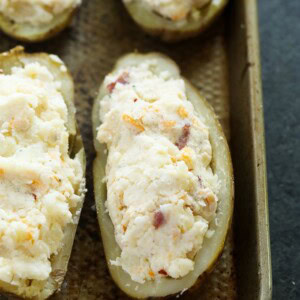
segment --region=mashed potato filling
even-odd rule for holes
[[[106,170],[107,190],[106,206],[114,227],[116,240],[121,249],[121,256],[111,263],[121,267],[137,282],[142,283],[146,281],[169,276],[176,279],[185,275],[194,269],[194,257],[202,246],[204,239],[214,234],[209,228],[210,222],[216,214],[219,183],[210,166],[212,159],[212,149],[209,139],[209,132],[186,95],[184,80],[171,77],[169,71],[159,72],[156,60],[148,60],[138,66],[127,67],[107,76],[104,82],[107,93],[100,103],[100,118],[102,123],[98,129],[97,138],[99,142],[107,144],[108,154]]]
[[[38,294],[43,281],[47,280],[52,270],[50,259],[51,255],[57,254],[63,246],[62,242],[65,226],[73,221],[72,214],[82,199],[79,195],[84,183],[82,169],[78,158],[70,159],[68,152],[69,136],[66,126],[68,115],[67,108],[60,90],[60,83],[56,82],[49,70],[38,63],[29,63],[23,62],[24,66],[13,68],[10,75],[4,75],[0,69],[0,280],[17,287],[20,293],[24,292],[31,296]]]
[[[197,10],[202,8],[206,5],[212,1],[210,0],[138,0],[144,2],[145,6],[149,7],[149,8],[162,16],[175,21],[183,20],[187,18],[191,13],[193,17],[198,17]],[[129,2],[134,0],[123,0]]]
[[[28,23],[33,25],[37,25],[49,23],[54,19],[54,17],[64,12],[69,9],[75,8],[77,6],[81,4],[81,0],[0,0],[0,13],[1,13],[8,18],[17,23]]]

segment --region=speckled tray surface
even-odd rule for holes
[[[33,45],[24,45],[27,51],[41,51],[57,54],[65,61],[73,76],[76,88],[77,119],[79,123],[88,157],[87,174],[87,184],[88,190],[74,245],[67,275],[61,291],[50,299],[127,299],[113,282],[107,268],[99,231],[94,203],[92,177],[92,164],[95,154],[92,141],[91,116],[91,107],[98,88],[104,77],[112,68],[119,56],[135,50],[142,52],[159,51],[168,55],[178,63],[184,76],[188,78],[206,97],[213,106],[219,117],[228,138],[230,138],[229,125],[230,112],[229,99],[228,64],[224,31],[226,19],[219,20],[210,34],[203,38],[198,38],[172,45],[165,44],[144,34],[131,20],[127,14],[120,0],[85,0],[77,13],[71,26],[56,38],[44,43]],[[236,299],[236,284],[232,233],[230,233],[222,256],[213,272],[209,276],[200,289],[194,291],[193,296],[185,292],[181,297],[185,299]],[[0,33],[0,52],[5,51],[19,44]]]

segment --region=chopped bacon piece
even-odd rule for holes
[[[175,144],[179,149],[179,150],[183,149],[186,145],[187,144],[190,133],[190,129],[191,125],[189,124],[185,124],[187,125],[184,125],[182,134],[179,138],[177,142]]]
[[[111,83],[107,85],[107,89],[108,89],[110,93],[112,93],[117,83],[126,84],[129,82],[129,73],[127,72],[125,72],[121,74],[116,81]]]
[[[153,224],[155,228],[156,229],[157,229],[164,224],[165,224],[165,218],[163,213],[159,210],[160,211],[155,212],[154,217]]]
[[[160,274],[166,276],[168,276],[168,273],[163,269],[162,269],[157,272]]]
[[[108,89],[110,93],[114,90],[116,83],[117,82],[114,82],[110,83],[108,86],[107,84],[107,89]]]
[[[137,102],[139,100],[136,98],[132,101]]]
[[[200,176],[197,176],[198,180],[199,183],[202,188],[203,184],[202,186],[202,180]]]
[[[32,196],[33,196],[35,201],[37,201],[37,195],[33,193],[32,192]]]

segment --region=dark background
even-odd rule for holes
[[[273,272],[273,299],[300,299],[300,153],[300,28],[300,0],[259,0],[261,52],[266,136],[268,171],[269,201],[271,233],[272,262]]]

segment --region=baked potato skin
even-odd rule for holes
[[[28,24],[20,24],[16,23],[0,13],[0,29],[6,34],[12,38],[22,42],[31,43],[36,43],[44,41],[49,39],[57,35],[62,31],[70,24],[75,13],[78,8],[72,8],[55,17],[50,24],[45,24],[41,26],[35,26]]]
[[[231,225],[233,210],[234,189],[232,164],[228,145],[220,123],[212,108],[203,98],[195,88],[184,78],[188,97],[194,98],[201,103],[200,107],[209,118],[209,128],[211,124],[214,128],[214,133],[212,137],[212,146],[215,150],[217,146],[222,149],[222,159],[226,160],[225,166],[226,180],[226,188],[228,192],[225,199],[221,199],[223,203],[222,206],[226,212],[226,219],[222,221],[223,231],[206,266],[201,274],[197,275],[189,274],[181,279],[163,279],[161,286],[147,282],[143,285],[148,285],[148,291],[142,288],[142,285],[136,283],[131,280],[129,275],[124,272],[120,267],[113,266],[109,263],[110,259],[114,259],[120,254],[120,250],[114,238],[114,228],[110,220],[109,215],[105,212],[106,190],[106,185],[101,181],[105,175],[105,167],[107,155],[104,145],[99,143],[96,138],[97,134],[97,129],[100,125],[99,112],[101,99],[106,93],[106,88],[102,85],[100,89],[98,97],[94,101],[92,116],[94,140],[94,144],[97,154],[93,167],[94,189],[97,213],[107,262],[110,273],[115,282],[124,293],[133,298],[140,299],[153,298],[164,298],[179,293],[184,289],[196,289],[213,270],[216,263],[223,250],[228,231]],[[112,73],[122,67],[130,65],[136,60],[136,65],[146,58],[155,59],[159,59],[160,65],[164,65],[169,67],[169,71],[179,77],[179,70],[176,64],[169,58],[159,53],[151,53],[145,55],[134,53],[120,58],[113,69]],[[219,162],[214,161],[212,165],[212,169],[218,167]],[[166,288],[166,292],[162,291]]]
[[[179,26],[173,21],[167,19],[153,12],[148,10],[143,7],[139,0],[133,0],[130,2],[123,3],[129,14],[136,23],[147,33],[153,36],[157,37],[166,42],[176,42],[180,41],[197,36],[206,30],[220,15],[228,2],[228,0],[220,0],[220,4],[216,5],[209,4],[208,7],[204,7],[201,11],[203,11],[203,17],[196,21],[192,20],[188,20],[187,24],[183,26]]]
[[[19,59],[25,57],[33,61],[37,61],[43,65],[47,66],[51,73],[64,83],[62,94],[66,103],[69,115],[67,127],[70,134],[69,139],[69,153],[70,157],[78,156],[85,177],[86,159],[82,139],[75,120],[74,91],[74,87],[72,78],[68,71],[64,72],[61,69],[62,63],[54,60],[46,53],[28,54],[24,52],[24,48],[19,46],[7,52],[1,53],[0,56],[0,68],[4,74],[9,74],[12,67],[22,65]],[[15,289],[10,285],[0,281],[0,293],[6,296],[10,299],[20,299],[43,300],[48,298],[60,289],[67,271],[68,264],[71,254],[72,248],[79,219],[84,200],[84,191],[81,191],[78,195],[82,197],[82,202],[81,200],[73,213],[73,217],[74,223],[66,225],[64,237],[62,241],[64,245],[57,255],[53,255],[51,258],[52,272],[44,285],[42,293],[38,296],[28,298],[15,294]]]

